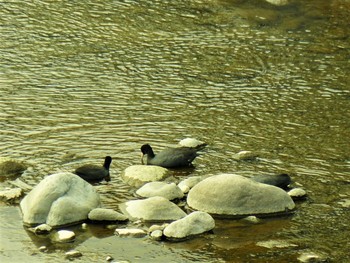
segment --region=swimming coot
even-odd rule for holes
[[[199,155],[196,153],[204,147],[187,147],[167,148],[163,150],[157,154],[154,153],[152,147],[148,144],[146,144],[141,146],[142,158],[142,162],[144,164],[143,159],[146,154],[147,159],[146,164],[151,165],[155,165],[160,166],[166,168],[175,168],[179,167],[190,166],[192,161]]]
[[[110,181],[110,177],[109,168],[112,161],[112,159],[110,156],[106,156],[105,159],[103,166],[100,166],[91,164],[87,164],[80,167],[75,170],[75,174],[76,174],[86,181],[91,182],[98,182],[103,180]]]
[[[276,186],[283,189],[287,189],[288,187],[288,185],[290,185],[292,181],[290,176],[287,174],[280,174],[276,175],[259,175],[252,177],[253,180],[262,183]]]

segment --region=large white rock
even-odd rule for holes
[[[45,178],[21,201],[20,205],[23,215],[23,221],[25,225],[33,225],[45,223],[53,227],[75,223],[87,219],[89,212],[93,209],[100,206],[100,199],[99,195],[91,185],[76,175],[68,172],[64,172],[51,175]]]
[[[176,220],[186,216],[186,213],[182,210],[176,205],[165,198],[156,196],[157,197],[152,197],[142,200],[135,200],[129,201],[121,205],[120,207],[124,214],[128,215],[130,219],[148,221],[167,221]]]
[[[181,239],[206,232],[212,230],[215,226],[215,222],[213,218],[209,214],[204,212],[197,211],[190,214],[183,218],[178,220],[171,223],[165,228],[163,232],[166,237],[172,239]]]
[[[283,213],[288,211],[294,209],[295,205],[290,196],[283,190],[277,187],[256,182],[252,180],[238,175],[230,174],[221,174],[204,179],[190,190],[187,198],[187,202],[189,206],[196,210],[204,211],[212,214],[232,216],[260,215],[279,213]]]
[[[156,182],[151,182],[146,184],[136,191],[136,194],[143,197],[149,197],[160,196],[165,198],[169,200],[173,200],[178,198],[182,198],[184,195],[180,188],[174,183]]]
[[[132,165],[127,168],[122,172],[121,176],[124,181],[125,182],[130,185],[135,187],[139,187],[143,185],[148,182],[160,181],[164,179],[169,176],[169,171],[165,168],[159,166],[147,165]]]

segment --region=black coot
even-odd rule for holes
[[[203,146],[197,147],[187,147],[167,148],[156,154],[154,153],[152,147],[148,144],[146,144],[141,146],[142,158],[142,162],[143,164],[143,159],[146,154],[146,158],[147,156],[146,164],[150,165],[154,165],[161,166],[167,168],[174,168],[181,167],[190,166],[192,161],[198,156],[198,151],[204,148]]]
[[[287,189],[289,184],[291,184],[292,181],[290,176],[287,174],[280,174],[276,175],[258,175],[251,178],[252,179],[255,181],[262,183],[276,186],[283,189]]]
[[[76,174],[86,181],[91,182],[98,182],[103,180],[110,181],[110,177],[109,168],[112,161],[112,159],[110,156],[106,156],[105,159],[103,166],[100,166],[91,164],[87,164],[80,167],[75,170],[75,174]]]

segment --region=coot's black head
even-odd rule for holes
[[[108,170],[110,165],[112,161],[112,157],[108,156],[105,157],[104,165],[103,166]]]
[[[143,155],[148,154],[153,154],[153,151],[150,145],[149,144],[145,144],[141,146],[141,151]]]

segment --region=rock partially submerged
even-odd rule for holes
[[[18,199],[22,196],[23,192],[21,188],[15,188],[11,189],[7,189],[2,191],[0,191],[0,200],[2,200],[6,202],[10,202],[10,203],[18,201]]]
[[[192,138],[184,138],[186,139],[182,139],[179,143],[179,147],[190,147],[194,148],[199,147],[203,147],[207,145],[207,144],[202,141]]]
[[[63,243],[70,242],[74,241],[75,237],[75,233],[73,231],[65,230],[60,230],[53,234],[51,239],[53,240],[51,241]]]
[[[134,166],[130,166],[123,171],[121,175],[123,181],[130,185],[135,187],[139,187],[149,182],[160,181],[164,180],[164,179],[170,175],[169,171],[165,168],[159,166],[147,165],[132,165]]]
[[[241,151],[237,153],[232,156],[233,159],[237,161],[249,161],[256,160],[258,156],[257,154],[251,151]]]
[[[0,157],[0,181],[3,181],[10,178],[11,179],[20,176],[28,167],[24,162],[16,160],[11,158],[5,157]]]
[[[179,219],[186,216],[186,213],[182,210],[176,205],[165,198],[156,196],[157,197],[152,197],[142,200],[135,200],[129,201],[121,205],[120,207],[124,214],[126,214],[130,217],[128,218],[134,220],[153,221],[170,221]]]
[[[91,210],[100,206],[100,199],[99,195],[91,185],[79,177],[74,174],[65,172],[51,175],[42,180],[21,202],[20,205],[23,215],[23,221],[25,225],[36,225],[45,223],[53,227],[54,227],[76,223],[87,219],[88,214]]]
[[[88,215],[88,219],[89,219],[93,221],[125,221],[128,219],[125,215],[113,210],[113,209],[96,208],[92,210],[91,210]]]
[[[207,232],[211,230],[215,227],[215,222],[213,218],[209,214],[204,212],[197,211],[190,214],[183,218],[178,220],[171,223],[165,228],[163,232],[166,237],[170,239],[182,239]]]
[[[184,195],[180,188],[174,183],[156,182],[151,182],[146,184],[136,191],[136,195],[137,194],[142,197],[149,197],[160,196],[165,198],[169,200],[172,200],[182,198]]]
[[[178,186],[184,194],[189,192],[189,191],[191,188],[202,180],[202,177],[200,176],[194,176],[187,178],[181,181],[178,185]]]
[[[138,238],[143,237],[147,235],[147,232],[144,230],[135,228],[131,229],[124,228],[126,229],[115,229],[115,234],[121,237],[133,237]]]
[[[259,183],[247,178],[238,175],[230,174],[219,174],[205,179],[193,187],[188,193],[187,202],[190,207],[196,210],[203,211],[215,215],[240,217],[250,215],[263,215],[282,214],[290,211],[296,207],[291,197],[286,192],[279,188],[274,186]]]

